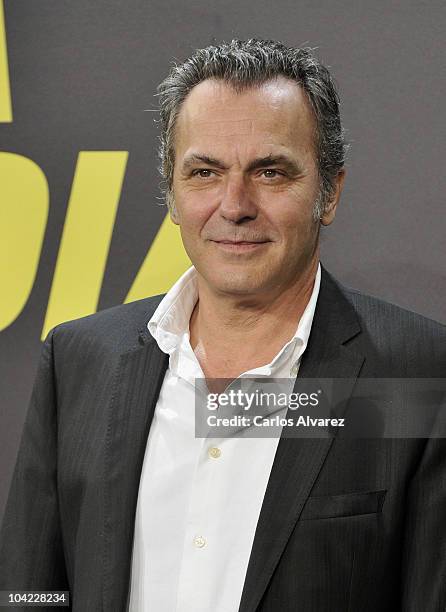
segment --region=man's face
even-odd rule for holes
[[[222,81],[207,80],[195,87],[186,99],[178,116],[175,146],[176,155],[173,182],[175,208],[172,219],[179,224],[185,249],[204,282],[215,292],[242,296],[267,295],[291,286],[317,258],[319,223],[313,219],[313,207],[319,192],[319,179],[315,146],[315,120],[305,94],[298,85],[283,76],[261,86],[238,93]],[[324,218],[324,223],[331,223],[335,209]]]

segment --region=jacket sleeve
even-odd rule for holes
[[[431,438],[427,442],[422,460],[409,488],[407,500],[407,516],[405,528],[403,557],[402,612],[442,612],[446,610],[446,438]]]
[[[53,353],[53,340],[54,330],[51,330],[43,346],[39,366],[23,431],[18,455],[0,534],[0,590],[68,590],[59,517],[57,482],[57,413]]]

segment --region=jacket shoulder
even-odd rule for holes
[[[402,376],[419,377],[444,377],[446,370],[446,326],[439,322],[384,300],[350,288],[342,287],[343,293],[355,310],[360,323],[362,342],[369,347],[373,347],[375,355],[380,355],[379,361],[387,363],[387,373],[400,372]]]
[[[146,298],[125,304],[118,305],[81,318],[59,324],[51,332],[54,344],[65,348],[74,347],[78,348],[86,342],[90,345],[97,343],[104,347],[114,351],[121,352],[128,350],[138,345],[139,335],[148,333],[147,324],[164,296],[162,293],[161,295]]]
[[[392,329],[401,331],[405,330],[417,334],[433,334],[446,339],[446,325],[427,317],[383,299],[370,295],[348,287],[342,286],[342,290],[349,301],[355,309],[363,322],[367,322],[367,326],[372,326],[383,331]]]

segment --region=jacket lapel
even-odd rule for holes
[[[333,438],[280,438],[257,526],[240,605],[239,612],[255,612],[260,602],[288,540],[299,517],[333,442]],[[354,342],[347,343],[361,331],[355,310],[333,278],[322,268],[321,286],[308,345],[302,359],[301,366],[294,390],[299,389],[299,380],[303,378],[338,378],[351,379],[343,382],[343,392],[346,399],[351,392],[365,358],[354,350]]]
[[[155,341],[148,333],[142,332],[140,336],[140,346],[121,355],[115,379],[107,426],[104,471],[104,538],[103,561],[104,574],[103,589],[103,609],[109,612],[126,610],[131,564],[134,523],[140,478],[147,439],[155,408],[168,363],[168,356],[161,351]]]

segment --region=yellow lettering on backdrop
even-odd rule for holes
[[[179,277],[191,264],[183,246],[179,229],[171,220],[169,213],[165,218],[150,248],[126,298],[125,303],[131,302],[142,298],[166,292]]]
[[[3,0],[0,0],[0,122],[12,122],[12,113],[9,78],[7,53],[6,38],[5,23],[3,5]]]
[[[18,316],[28,300],[34,281],[39,261],[47,221],[49,204],[49,192],[46,178],[41,169],[31,159],[12,153],[0,152],[0,285],[1,289],[0,310],[0,331],[11,324]]]
[[[66,217],[45,320],[42,338],[46,337],[50,329],[59,323],[81,317],[96,312],[104,272],[128,156],[128,151],[81,151],[79,154]]]

